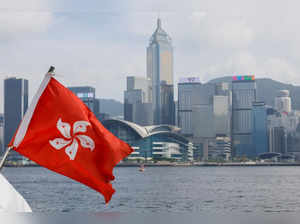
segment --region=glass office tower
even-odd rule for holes
[[[199,95],[202,85],[199,78],[197,77],[191,77],[189,78],[181,78],[178,84],[178,125],[181,129],[181,133],[186,136],[188,137],[192,137],[193,135],[193,128],[192,123],[193,125],[192,114],[192,107],[197,104],[198,104]]]
[[[99,111],[95,111],[99,109],[99,102],[96,103],[95,92],[95,88],[90,86],[79,86],[75,87],[68,87],[72,92],[86,104],[93,113],[97,113]]]
[[[252,122],[253,120],[252,129],[253,127],[252,134],[252,138],[254,149],[255,147],[256,156],[268,152],[268,144],[267,123],[267,110],[264,102],[255,102],[253,103],[252,116]]]
[[[28,107],[28,80],[24,79],[18,79],[14,77],[12,78],[8,78],[4,80],[4,147],[4,151],[11,140],[16,131],[16,130],[20,123]],[[11,151],[9,158],[11,160],[19,160],[23,158],[21,155],[14,151]]]
[[[252,127],[253,123],[252,110],[252,105],[256,100],[256,84],[254,76],[234,76],[232,83],[232,134],[233,152],[234,156],[241,157],[245,156],[248,157],[253,157],[256,155],[255,150],[252,143]]]
[[[148,89],[149,83],[147,79],[143,77],[128,76],[127,79],[127,88],[124,92],[124,118],[126,121],[130,121],[136,123],[140,125],[152,125],[153,122],[152,105],[149,101],[148,94]]]
[[[173,76],[173,49],[171,39],[167,33],[162,29],[161,21],[159,18],[157,21],[157,27],[150,40],[149,46],[147,48],[147,77],[150,82],[149,89],[149,100],[152,104],[153,120],[154,124],[174,124],[175,117],[174,104]],[[166,111],[174,111],[167,117],[164,115]],[[166,98],[166,94],[169,102],[165,103]]]

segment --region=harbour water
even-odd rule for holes
[[[103,197],[98,193],[79,183],[40,167],[29,167],[17,168],[7,167],[2,171],[7,178],[28,202],[34,211],[39,212],[136,212],[140,213],[151,212],[196,212],[225,214],[229,212],[256,213],[288,213],[300,211],[300,167],[295,167],[145,167],[145,172],[139,172],[137,167],[117,167],[114,172],[116,179],[112,184],[116,190],[109,205],[105,205]]]

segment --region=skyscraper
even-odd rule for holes
[[[175,109],[174,94],[174,90],[173,85],[166,84],[166,82],[164,81],[162,82],[161,83],[161,106],[161,120],[163,124],[170,124],[175,125]]]
[[[149,101],[148,94],[148,81],[146,78],[142,77],[128,76],[127,79],[127,88],[124,92],[124,119],[141,125],[151,125],[153,122],[152,105]]]
[[[8,78],[4,80],[4,150],[11,140],[26,111],[28,107],[28,80],[22,79],[12,78]],[[14,151],[10,153],[10,159],[17,160],[23,158],[16,152]]]
[[[194,105],[198,104],[199,95],[202,85],[199,78],[197,77],[191,77],[189,78],[181,78],[178,84],[178,125],[181,129],[181,133],[186,136],[188,137],[192,137],[193,135],[193,130],[192,126],[193,122],[192,117],[192,110]]]
[[[199,77],[190,77],[188,78],[181,78],[178,85],[178,124],[181,129],[181,133],[188,137],[208,137],[215,136],[215,132],[213,123],[214,119],[213,106],[214,106],[213,102],[216,88],[215,84],[209,83],[201,84]]]
[[[96,104],[95,93],[95,88],[90,86],[78,86],[76,87],[69,87],[70,90],[79,98],[88,106],[91,111],[95,113],[98,108],[96,107],[99,107],[98,102]]]
[[[213,105],[214,125],[214,129],[216,136],[225,136],[230,137],[230,123],[231,119],[230,114],[230,100],[228,95],[215,95],[213,99]]]
[[[291,112],[291,99],[289,95],[289,90],[279,90],[277,96],[275,99],[275,108],[278,112],[282,112],[289,113]]]
[[[283,154],[287,152],[287,141],[286,132],[284,128],[285,127],[272,127],[268,129],[269,151],[272,152],[281,153]]]
[[[150,82],[149,89],[149,98],[152,103],[153,118],[154,124],[174,124],[175,115],[174,106],[173,74],[173,49],[171,39],[169,36],[162,28],[160,18],[157,21],[157,27],[155,31],[151,37],[149,45],[147,48],[147,77]],[[167,118],[163,115],[167,111],[174,111]],[[165,102],[166,96],[168,99],[168,103]]]
[[[253,126],[252,118],[252,106],[256,99],[256,84],[254,76],[234,76],[232,83],[232,140],[235,156],[247,156],[251,157],[256,154],[252,144],[252,124]]]
[[[269,151],[268,144],[268,139],[267,118],[267,109],[264,102],[255,102],[253,103],[252,116],[252,123],[253,121],[252,128],[252,134],[253,148],[254,146],[256,156],[265,153]]]

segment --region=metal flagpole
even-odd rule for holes
[[[10,151],[13,147],[14,146],[9,146],[11,147],[8,147],[0,163],[0,171],[1,171],[7,158]]]
[[[7,158],[9,153],[12,148],[13,150],[13,146],[9,146],[11,147],[8,147],[0,163],[0,171],[1,171]],[[50,66],[49,71],[48,69],[48,73],[53,73],[55,69],[55,68],[54,66]]]

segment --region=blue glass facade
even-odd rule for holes
[[[252,135],[252,139],[253,145],[255,149],[256,156],[260,155],[260,154],[268,152],[268,145],[267,124],[267,110],[264,103],[262,102],[255,102],[254,104],[253,102],[252,115],[252,119],[253,123],[252,128],[253,126]]]
[[[28,80],[24,79],[10,78],[4,79],[4,147],[4,151],[11,140],[25,113],[27,109],[28,105]],[[9,160],[21,160],[23,157],[16,152],[12,150],[9,156]]]
[[[232,83],[232,135],[233,151],[233,155],[237,157],[244,157],[242,156],[251,157],[255,157],[256,155],[255,149],[253,145],[253,139],[252,134],[253,126],[252,128],[253,123],[252,118],[253,118],[252,113],[252,107],[253,107],[252,103],[256,101],[256,85],[255,80],[251,79],[241,80],[237,79],[237,80],[234,79]]]
[[[238,144],[240,145],[236,146],[236,155],[239,157],[244,157],[244,156],[248,158],[255,158],[256,156],[255,149],[253,145],[249,144]]]

